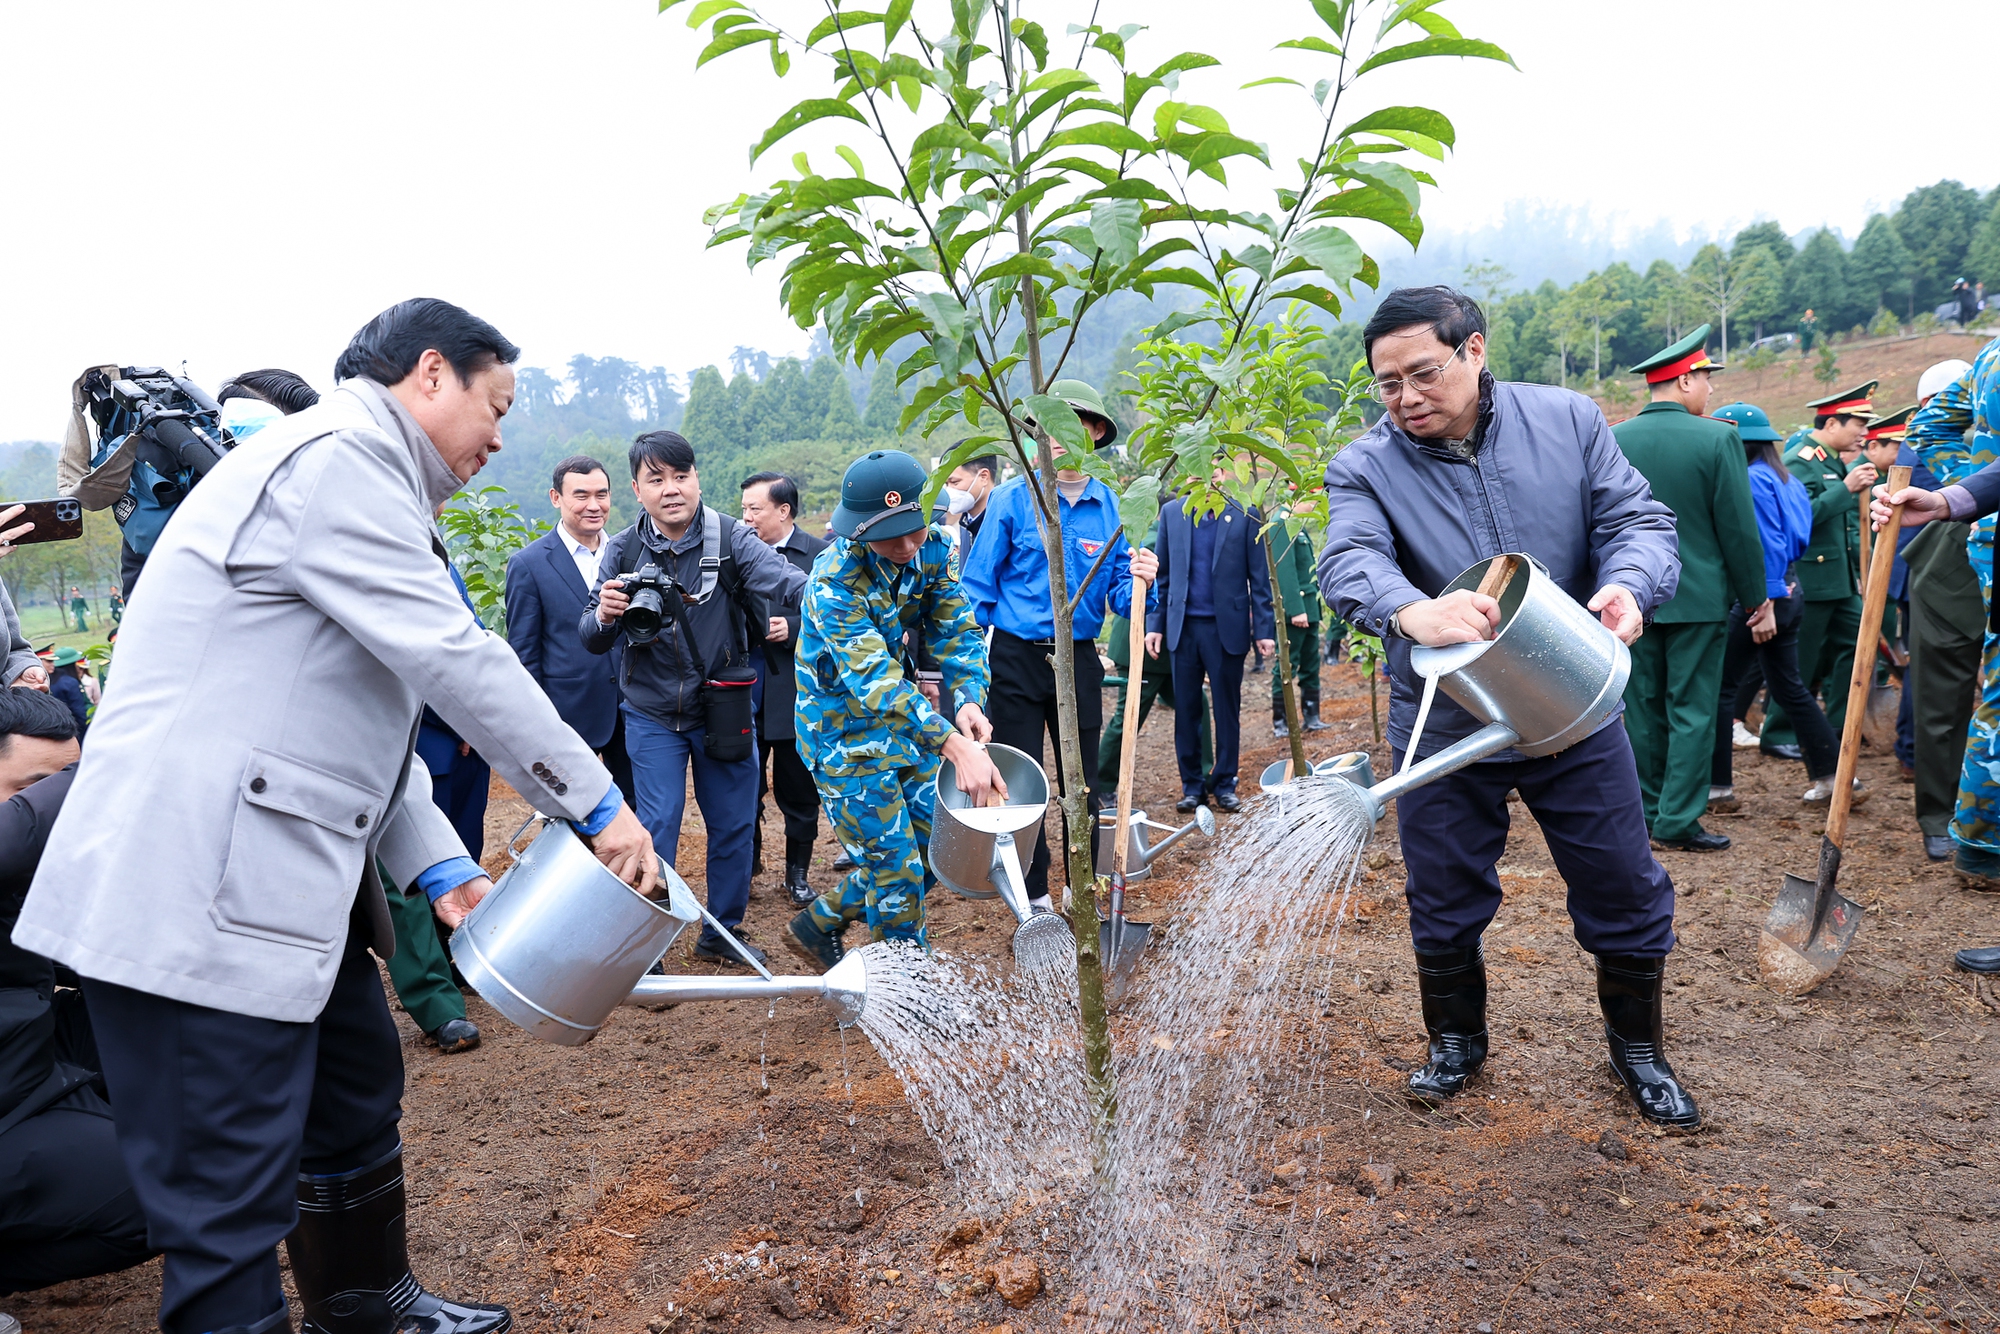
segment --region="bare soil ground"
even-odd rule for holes
[[[1692,1138],[1655,1138],[1638,1120],[1606,1069],[1589,963],[1570,937],[1561,884],[1532,820],[1518,820],[1501,871],[1507,900],[1489,935],[1495,1053],[1475,1090],[1439,1112],[1413,1108],[1397,1091],[1423,1047],[1392,820],[1381,827],[1322,1023],[1330,1054],[1315,1105],[1293,1104],[1273,1166],[1300,1140],[1318,1141],[1304,1177],[1283,1173],[1258,1198],[1303,1221],[1249,1291],[1213,1295],[1232,1312],[1214,1327],[1279,1330],[1769,1331],[1999,1329],[1994,1054],[2000,999],[1949,966],[1952,949],[2000,939],[1999,907],[1923,860],[1907,787],[1879,748],[1862,754],[1873,798],[1855,814],[1842,884],[1870,913],[1841,972],[1804,1001],[1780,999],[1756,982],[1756,930],[1785,870],[1811,873],[1818,834],[1799,766],[1738,754],[1742,813],[1710,822],[1737,842],[1718,855],[1661,854],[1680,889],[1669,1048],[1710,1123]],[[858,1034],[843,1040],[824,1009],[803,1001],[622,1011],[595,1042],[575,1051],[534,1043],[473,999],[487,1043],[471,1055],[439,1057],[405,1020],[411,1241],[417,1272],[436,1291],[510,1304],[522,1330],[636,1334],[641,1330],[1032,1331],[1087,1328],[1061,1217],[1031,1201],[986,1228],[971,1220],[893,1078]],[[158,1265],[8,1300],[30,1334],[114,1334],[151,1329]],[[930,907],[935,940],[953,950],[1003,955],[1005,912],[940,891]],[[1314,758],[1369,742],[1367,686],[1346,666],[1326,670],[1331,731],[1315,738]],[[1169,713],[1142,734],[1140,797],[1158,812],[1176,797]],[[1133,910],[1157,920],[1188,891],[1203,850],[1174,851]],[[1263,676],[1246,681],[1244,785],[1273,757]],[[750,934],[770,946],[790,911],[771,871],[757,880]],[[492,811],[489,848],[497,848],[524,810],[510,793]],[[692,804],[680,864],[699,888],[701,841]]]

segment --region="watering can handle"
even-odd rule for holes
[[[531,812],[528,817],[509,839],[506,845],[506,849],[510,857],[517,859],[520,855],[516,850],[516,846],[525,832],[538,820],[544,818],[538,813]]]

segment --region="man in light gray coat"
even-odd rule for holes
[[[491,888],[438,808],[410,744],[426,700],[539,810],[573,821],[608,867],[645,892],[654,888],[652,843],[597,761],[499,639],[480,629],[450,579],[431,514],[500,448],[498,422],[512,402],[515,347],[489,325],[440,300],[393,306],[360,331],[334,369],[342,388],[231,452],[191,494],[157,547],[123,624],[118,672],[12,938],[82,974],[125,1158],[165,1267],[160,1326],[170,1334],[262,1334],[291,1328],[273,1246],[286,1236],[307,1330],[328,1334],[495,1334],[512,1326],[505,1308],[448,1303],[418,1286],[403,1250],[399,1042],[368,947],[386,959],[395,946],[377,863],[396,884],[420,887],[452,926]]]
[[[1398,766],[1410,745],[1419,684],[1409,666],[1412,646],[1484,641],[1501,628],[1500,603],[1471,590],[1439,596],[1463,571],[1495,555],[1524,552],[1626,644],[1639,637],[1645,617],[1676,590],[1680,566],[1673,517],[1622,453],[1594,403],[1550,386],[1497,383],[1484,367],[1484,318],[1474,301],[1446,287],[1396,290],[1385,297],[1362,335],[1384,418],[1335,457],[1328,469],[1329,539],[1318,568],[1322,591],[1338,615],[1387,644],[1391,681],[1390,741]],[[1427,1100],[1453,1096],[1480,1070],[1488,1051],[1481,935],[1502,902],[1496,865],[1509,833],[1508,793],[1516,790],[1540,825],[1568,892],[1577,941],[1594,956],[1611,1063],[1645,1118],[1676,1129],[1692,1129],[1700,1117],[1662,1051],[1662,965],[1673,944],[1673,885],[1650,851],[1633,752],[1615,715],[1590,736],[1553,755],[1530,759],[1510,750],[1412,790],[1395,803],[1430,1060],[1409,1078],[1412,1094]],[[1417,746],[1422,758],[1475,731],[1479,720],[1440,693]]]

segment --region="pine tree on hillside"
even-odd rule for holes
[[[1753,224],[1740,231],[1732,241],[1730,257],[1733,262],[1741,262],[1754,250],[1764,250],[1770,253],[1781,269],[1792,261],[1796,254],[1796,249],[1779,224],[1773,220],[1765,220]]]
[[[756,448],[810,437],[817,433],[818,420],[824,413],[810,413],[806,400],[808,395],[802,365],[794,358],[785,358],[774,363],[769,374],[759,381],[749,399],[744,425],[746,447]]]
[[[844,375],[833,357],[820,357],[813,361],[808,377],[811,399],[823,404],[819,428],[815,433],[816,438],[834,440],[853,440],[862,438],[864,432]]]
[[[884,369],[878,361],[871,379],[862,424],[871,437],[892,437],[899,434],[899,424],[904,402],[895,381],[894,373]]]
[[[1894,218],[1896,230],[1913,253],[1916,263],[1915,309],[1926,310],[1946,300],[1952,280],[1963,275],[1968,248],[1985,214],[1978,193],[1953,180],[1946,180],[1912,191],[1900,205]]]
[[[1756,246],[1743,253],[1735,263],[1740,289],[1736,317],[1753,328],[1752,340],[1764,337],[1768,326],[1774,327],[1786,309],[1785,271],[1772,251],[1765,246]]]
[[[739,371],[729,380],[727,388],[728,400],[731,407],[731,433],[728,443],[730,448],[740,451],[749,447],[750,404],[759,383],[747,373]]]
[[[1822,228],[1808,240],[1786,272],[1786,299],[1793,311],[1814,310],[1820,330],[1831,332],[1844,329],[1872,314],[1872,308],[1856,314],[1856,304],[1850,293],[1847,275],[1847,256],[1830,230]]]
[[[707,365],[693,374],[680,432],[696,450],[698,458],[704,450],[735,450],[740,448],[740,436],[735,403],[717,367]]]
[[[1909,316],[1914,258],[1889,217],[1878,213],[1869,218],[1847,259],[1847,271],[1851,296],[1858,307],[1885,308]]]

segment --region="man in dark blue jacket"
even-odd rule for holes
[[[606,538],[604,530],[611,513],[611,495],[606,466],[590,456],[576,454],[556,464],[549,499],[559,515],[557,527],[512,555],[506,569],[506,635],[517,656],[555,705],[558,713],[601,757],[627,803],[637,805],[626,744],[617,681],[623,647],[602,655],[590,653],[577,637],[576,626],[590,600]]]
[[[1275,627],[1268,566],[1259,533],[1261,515],[1230,500],[1219,515],[1204,515],[1191,522],[1185,499],[1173,501],[1162,510],[1156,544],[1160,567],[1160,599],[1147,615],[1146,652],[1156,658],[1164,647],[1173,657],[1176,756],[1183,793],[1176,810],[1185,813],[1208,801],[1227,813],[1241,808],[1237,794],[1242,664],[1253,638],[1260,654],[1275,653]],[[1199,719],[1203,711],[1202,688],[1204,676],[1213,690],[1215,762],[1205,784],[1201,771]]]
[[[1554,387],[1496,383],[1484,367],[1484,318],[1475,302],[1448,287],[1396,290],[1384,298],[1362,335],[1384,418],[1334,458],[1327,471],[1330,537],[1318,567],[1322,591],[1339,616],[1386,640],[1391,676],[1390,744],[1398,766],[1409,745],[1420,686],[1409,665],[1412,646],[1484,641],[1500,629],[1499,603],[1470,590],[1437,595],[1473,564],[1501,553],[1526,553],[1626,644],[1639,637],[1645,615],[1674,594],[1679,570],[1674,520],[1619,450],[1600,411],[1586,398]],[[1530,759],[1511,750],[1438,779],[1397,799],[1397,814],[1430,1060],[1409,1079],[1412,1093],[1426,1100],[1454,1095],[1477,1073],[1488,1052],[1481,935],[1502,902],[1496,864],[1507,840],[1509,790],[1516,790],[1539,823],[1565,882],[1577,941],[1597,958],[1598,989],[1612,1065],[1647,1120],[1684,1130],[1699,1125],[1699,1112],[1663,1056],[1663,960],[1674,944],[1672,884],[1650,851],[1633,751],[1615,713],[1594,734],[1553,755]],[[1417,748],[1421,757],[1473,733],[1479,720],[1440,693]]]

